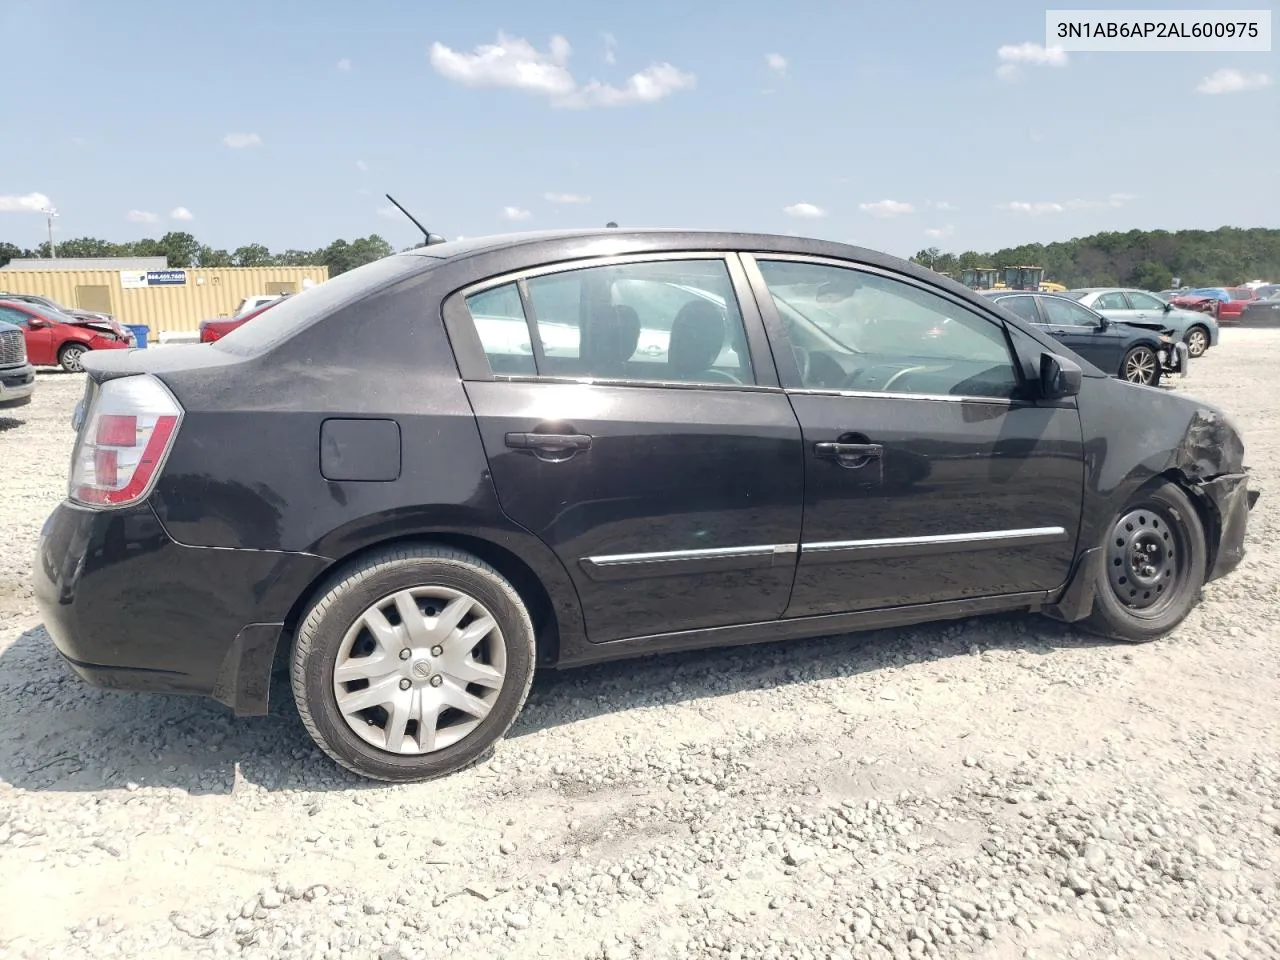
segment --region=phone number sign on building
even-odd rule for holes
[[[185,285],[187,281],[185,270],[175,270],[145,271],[121,271],[120,275],[122,288],[129,289],[143,288],[151,286],[170,286]]]

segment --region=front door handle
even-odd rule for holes
[[[560,434],[518,433],[514,432],[505,434],[505,444],[512,449],[526,449],[555,454],[570,454],[591,448],[592,436],[580,434]]]
[[[842,466],[862,466],[871,461],[883,457],[883,446],[879,444],[865,443],[818,442],[814,446],[816,456],[837,461]]]

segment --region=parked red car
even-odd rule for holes
[[[1250,303],[1258,299],[1258,295],[1252,288],[1244,287],[1226,288],[1231,299],[1219,302],[1217,318],[1222,323],[1238,323],[1245,308]]]
[[[61,366],[69,372],[82,372],[82,357],[90,350],[113,349],[126,349],[133,346],[133,339],[128,331],[114,320],[83,320],[24,302],[0,300],[0,319],[20,327],[23,331],[28,359],[33,366]]]
[[[202,321],[199,326],[200,342],[205,343],[210,343],[214,342],[245,323],[288,298],[288,295],[284,295],[244,314],[236,316]]]

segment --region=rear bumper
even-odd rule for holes
[[[33,585],[37,604],[55,647],[85,681],[107,688],[212,696],[242,714],[265,714],[271,665],[281,628],[293,604],[330,561],[306,554],[184,546],[170,539],[149,505],[110,511],[89,510],[64,501],[49,517],[41,533],[34,564]]]
[[[1218,541],[1211,568],[1206,577],[1206,581],[1217,579],[1230,573],[1241,563],[1245,554],[1245,540],[1249,513],[1258,499],[1260,491],[1249,488],[1249,473],[1239,473],[1220,476],[1201,485],[1200,489],[1212,504],[1218,520]]]
[[[23,366],[0,369],[0,408],[19,406],[29,402],[35,390],[36,380],[35,369],[29,363]]]

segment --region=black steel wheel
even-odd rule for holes
[[[1103,565],[1095,585],[1094,611],[1085,624],[1094,631],[1118,639],[1143,642],[1165,635],[1184,619],[1197,600],[1206,575],[1207,547],[1203,526],[1194,505],[1177,485],[1166,482],[1140,493],[1122,508],[1110,527],[1103,545]]]

